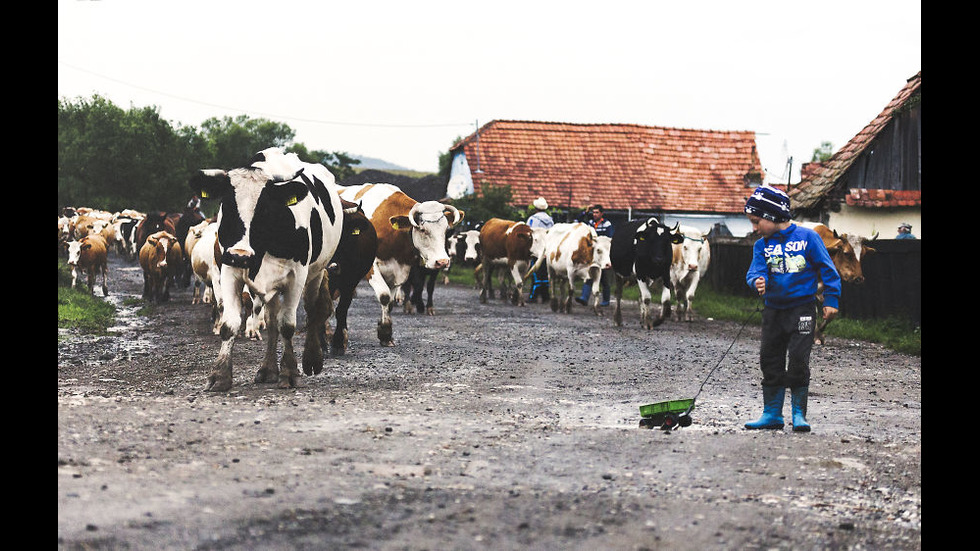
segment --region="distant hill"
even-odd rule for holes
[[[411,169],[400,166],[381,159],[351,154],[350,157],[360,161],[360,164],[354,166],[357,170],[368,169],[372,169],[388,171],[398,170],[399,171],[414,171]]]

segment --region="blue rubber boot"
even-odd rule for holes
[[[591,294],[591,281],[587,279],[583,286],[582,292],[580,297],[576,297],[575,300],[578,304],[583,305],[587,305],[588,301]]]
[[[763,385],[763,390],[764,410],[762,416],[757,421],[745,423],[745,429],[782,429],[784,425],[782,411],[785,394],[785,388],[780,386],[767,386]]]
[[[805,418],[807,410],[808,386],[796,387],[791,389],[792,417],[793,431],[798,432],[810,432],[810,427]]]

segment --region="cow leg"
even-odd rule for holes
[[[264,300],[265,297],[252,295],[253,304],[252,313],[260,312],[260,315],[267,316],[267,345],[262,364],[254,378],[254,383],[277,383],[280,379],[280,368],[277,359],[277,352],[279,337],[282,330],[281,312],[284,307],[281,303],[281,298],[277,295],[273,295],[270,300]],[[284,369],[288,361],[286,357],[287,353],[284,350],[282,363]],[[293,362],[295,367],[295,358]]]
[[[641,279],[637,279],[637,284],[640,291],[640,301],[639,299],[640,310],[641,326],[648,330],[653,328],[653,326],[650,313],[652,301],[651,299],[652,295],[647,283]]]
[[[205,391],[221,392],[229,390],[232,386],[232,354],[235,339],[241,326],[241,318],[240,314],[242,306],[241,299],[242,282],[229,273],[226,277],[227,281],[222,282],[221,287],[225,294],[221,297],[225,307],[220,319],[220,325],[219,334],[222,340],[217,360],[209,376]]]
[[[476,268],[480,269],[482,265],[483,284],[480,295],[480,301],[483,305],[487,303],[488,298],[493,298],[492,275],[493,268],[491,262],[485,262]]]
[[[671,313],[671,290],[665,286],[662,287],[661,292],[660,305],[661,305],[659,317],[654,321],[653,327],[656,327],[663,323]]]
[[[523,281],[520,267],[517,262],[509,264],[510,271],[513,281],[513,293],[511,301],[513,305],[525,306],[525,302],[523,294]]]
[[[434,315],[433,302],[432,298],[437,278],[440,272],[437,270],[431,273],[426,283],[426,291],[427,295],[426,304],[426,314],[431,316]]]
[[[94,290],[96,279],[96,270],[95,266],[90,265],[86,271],[88,288],[90,294],[94,295]]]
[[[824,331],[830,320],[822,320],[816,327],[814,338],[814,344],[823,345],[824,343]],[[819,320],[822,316],[822,308],[824,300],[823,293],[822,294],[823,286],[821,282],[818,286],[818,292],[815,297],[816,301],[816,314]]]
[[[71,271],[72,276],[71,289],[75,289],[77,282],[78,278],[77,267],[73,267]],[[144,300],[146,295],[145,286],[144,288]],[[146,279],[145,272],[144,275],[144,283]]]
[[[335,311],[336,321],[336,328],[331,339],[331,354],[335,356],[345,355],[348,347],[348,330],[347,325],[348,311],[352,301],[353,295],[353,286],[345,286],[341,292]]]
[[[693,301],[694,296],[699,283],[700,276],[696,271],[692,277],[691,281],[685,290],[683,294],[685,301],[684,307],[685,321],[691,322],[694,318]]]
[[[376,261],[370,273],[368,281],[375,293],[377,299],[381,307],[381,316],[378,324],[377,333],[381,346],[394,346],[391,313],[391,291],[380,272],[380,268]]]
[[[325,339],[326,323],[332,312],[333,305],[329,287],[328,276],[322,275],[319,282],[314,279],[308,287],[304,298],[304,306],[307,312],[306,335],[302,361],[303,371],[305,375],[318,374],[322,371],[324,362],[323,349],[326,345]]]
[[[549,300],[551,310],[556,313],[559,311],[559,305],[561,290],[561,283],[556,276],[557,272],[553,270],[550,264],[547,267],[548,278],[551,286],[550,302]]]
[[[599,304],[601,300],[601,288],[602,270],[597,266],[590,266],[589,271],[589,277],[592,284],[591,294],[592,300],[592,308],[594,315],[601,316],[602,314],[599,308]],[[587,283],[588,282],[583,282],[583,288]]]
[[[621,303],[622,293],[625,281],[625,279],[617,274],[615,274],[616,284],[614,294],[616,301],[616,305],[614,313],[614,324],[618,327],[622,327],[622,320]]]
[[[107,265],[101,265],[102,279],[102,288],[104,296],[109,296],[108,285],[108,270]]]

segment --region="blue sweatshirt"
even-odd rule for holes
[[[814,231],[791,223],[787,229],[777,232],[769,238],[760,238],[754,245],[752,262],[746,275],[746,283],[754,290],[756,278],[761,277],[765,278],[767,286],[764,298],[766,306],[778,309],[792,308],[814,300],[819,282],[823,282],[824,306],[839,308],[839,299],[841,291],[841,279],[820,236]]]

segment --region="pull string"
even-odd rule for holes
[[[701,392],[703,388],[714,372],[721,364],[738,339],[741,333],[754,314],[762,311],[763,307],[761,305],[748,314],[728,348],[723,354],[717,363],[708,374],[702,382],[692,401],[691,407],[693,407],[694,403]]]

